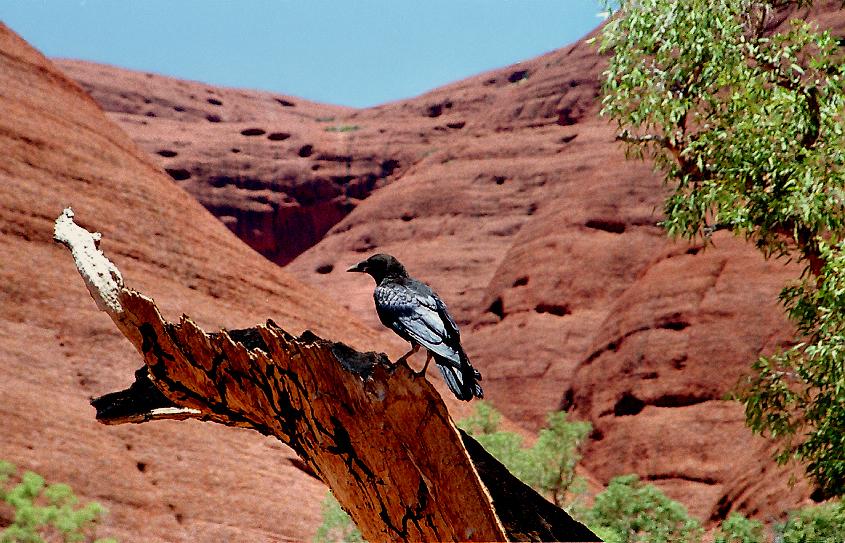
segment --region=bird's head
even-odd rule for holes
[[[346,272],[357,272],[366,273],[372,276],[378,285],[386,277],[407,277],[407,273],[403,265],[393,256],[386,254],[376,254],[347,269]]]

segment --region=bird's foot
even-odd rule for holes
[[[424,366],[421,371],[417,372],[413,372],[416,377],[425,377],[427,369],[428,366],[432,358],[432,356],[430,352],[427,353],[427,358]]]
[[[402,363],[407,361],[409,357],[416,353],[420,347],[418,344],[412,346],[411,350],[396,360],[394,364],[396,367]]]

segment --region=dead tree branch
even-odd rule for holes
[[[69,208],[56,221],[55,239],[69,248],[92,296],[144,358],[145,365],[136,372],[132,387],[93,400],[98,420],[106,424],[139,423],[161,419],[196,419],[249,429],[276,437],[291,447],[310,470],[326,483],[369,541],[471,541],[542,540],[599,541],[590,531],[519,481],[468,436],[459,434],[437,392],[424,378],[416,376],[406,364],[392,365],[384,354],[358,352],[343,344],[324,340],[307,331],[295,338],[270,321],[255,328],[207,333],[185,316],[177,323],[165,322],[152,300],[124,286],[119,270],[97,248],[98,237],[75,224]]]

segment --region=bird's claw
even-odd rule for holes
[[[428,366],[432,358],[432,356],[430,352],[427,353],[427,358],[424,366],[421,371],[417,372],[413,372],[413,374],[417,377],[425,377],[427,369]]]

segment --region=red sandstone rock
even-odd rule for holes
[[[208,328],[247,326],[271,318],[298,334],[307,326],[324,335],[372,348],[374,334],[324,296],[250,250],[177,185],[110,120],[86,93],[5,26],[0,25],[0,226],[0,429],[0,458],[37,471],[53,482],[69,482],[82,499],[100,501],[111,511],[100,534],[116,536],[121,542],[225,541],[264,542],[310,539],[318,522],[325,487],[293,465],[295,455],[281,444],[258,434],[210,424],[165,422],[134,427],[106,427],[96,423],[88,398],[127,386],[142,360],[105,315],[97,310],[65,249],[52,241],[53,221],[65,206],[72,205],[79,223],[103,233],[102,249],[120,266],[127,284],[153,296],[171,319],[186,311]]]
[[[390,138],[376,126],[355,120],[356,111],[345,107],[323,105],[292,97],[253,91],[223,88],[64,59],[58,64],[94,97],[111,118],[123,126],[141,147],[155,157],[168,174],[253,248],[276,263],[284,264],[318,241],[360,201],[415,160],[415,145],[389,145]]]

